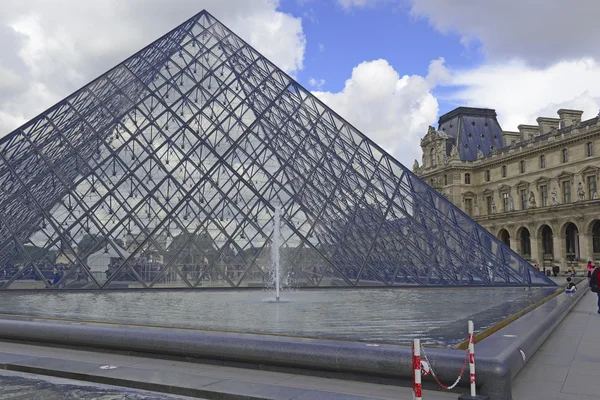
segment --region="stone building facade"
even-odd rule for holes
[[[534,265],[560,265],[562,270],[572,265],[582,270],[589,261],[600,262],[600,201],[598,194],[598,179],[600,175],[600,117],[582,121],[582,111],[558,109],[558,118],[538,117],[536,125],[519,125],[518,132],[502,131],[494,110],[460,107],[440,117],[438,129],[431,127],[421,142],[423,154],[421,163],[415,160],[413,171],[485,228]]]

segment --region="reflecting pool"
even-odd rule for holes
[[[483,330],[554,293],[557,288],[538,288],[527,290],[520,288],[419,288],[415,289],[344,289],[283,291],[280,302],[275,302],[273,292],[259,291],[158,291],[94,292],[0,293],[1,313],[6,314],[111,322],[131,323],[252,333],[264,333],[296,336],[404,344],[419,336],[427,345],[454,346],[466,338],[467,319],[473,319],[478,331]]]

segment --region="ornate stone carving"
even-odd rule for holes
[[[598,199],[598,192],[596,191],[594,191],[592,195],[592,199]]]
[[[454,145],[452,145],[450,154],[450,158],[453,159],[457,159],[459,158],[459,154],[456,146]]]
[[[578,201],[584,201],[585,199],[585,191],[584,191],[582,182],[579,182],[578,187],[577,193],[578,197]]]
[[[413,168],[412,169],[415,174],[419,175],[421,172],[421,167],[420,167],[418,162],[417,159],[415,159],[413,164]]]
[[[529,203],[528,206],[531,210],[532,209],[536,208],[536,204],[535,195],[533,191],[530,191],[528,203]]]
[[[478,150],[477,157],[478,160],[480,160],[484,158],[483,152],[480,150]]]
[[[555,187],[553,187],[551,194],[552,204],[553,206],[558,205],[558,195],[557,188]]]

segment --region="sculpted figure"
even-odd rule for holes
[[[536,208],[536,206],[535,195],[533,191],[530,191],[529,200],[529,208]]]
[[[455,145],[452,145],[451,150],[450,157],[453,158],[458,158],[459,156],[458,150],[457,149]]]
[[[582,201],[585,200],[585,194],[582,183],[583,182],[579,182],[578,187],[578,192],[577,190],[578,197],[578,201]]]
[[[413,172],[418,173],[420,172],[420,167],[418,162],[415,158],[413,165]]]
[[[555,186],[552,190],[551,194],[552,196],[552,205],[558,205],[558,195],[556,187]]]

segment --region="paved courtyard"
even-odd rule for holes
[[[589,400],[600,399],[600,316],[597,312],[597,295],[589,291],[573,309],[535,354],[516,378],[513,384],[513,396],[515,400],[553,400],[557,399],[572,400]]]

